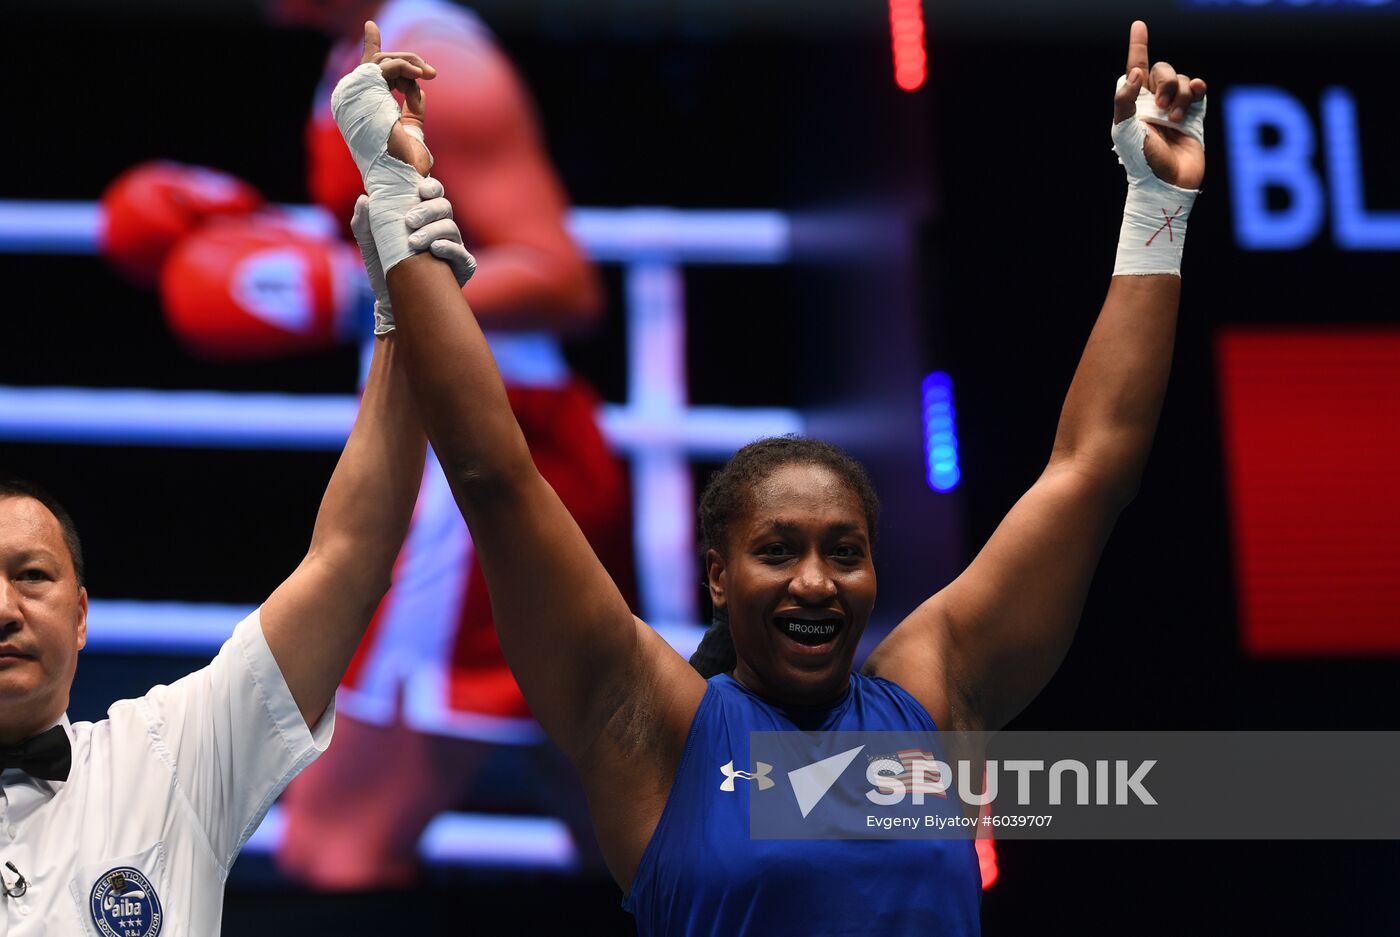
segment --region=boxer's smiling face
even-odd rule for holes
[[[738,661],[733,675],[743,685],[771,701],[798,705],[827,703],[840,697],[847,685],[857,644],[873,609],[876,587],[870,534],[859,497],[831,469],[815,464],[790,463],[779,467],[755,484],[746,499],[746,509],[729,524],[727,549],[708,551],[707,572],[714,604],[728,615]]]
[[[87,592],[77,584],[76,573],[59,522],[47,508],[29,496],[0,497],[0,744],[14,743],[45,729],[65,711],[79,653],[86,640]]]

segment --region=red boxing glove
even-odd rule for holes
[[[157,282],[163,262],[177,243],[214,217],[246,215],[261,207],[264,199],[255,188],[231,175],[211,169],[161,161],[140,164],[127,170],[109,185],[100,202],[106,219],[100,237],[101,252],[124,274],[141,285],[152,286]]]
[[[226,361],[263,359],[327,347],[352,336],[356,307],[367,294],[367,284],[358,252],[339,241],[307,235],[266,216],[213,222],[183,240],[171,253],[161,273],[160,290],[165,316],[173,334],[192,352],[204,358]]]

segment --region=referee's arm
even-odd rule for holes
[[[378,604],[390,585],[393,565],[411,519],[424,465],[425,437],[396,353],[394,333],[376,337],[372,362],[356,421],[322,500],[308,552],[298,567],[263,604],[260,615],[264,636],[307,726],[314,726],[324,714]]]

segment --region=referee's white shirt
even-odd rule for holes
[[[98,723],[63,723],[72,744],[72,768],[67,782],[38,781],[13,768],[0,773],[0,866],[11,861],[29,883],[23,897],[1,896],[0,937],[80,937],[215,937],[220,931],[224,883],[234,859],[285,785],[325,749],[333,732],[334,710],[329,708],[313,731],[307,728],[266,642],[257,611],[241,622],[210,665],[168,686],[157,686],[140,699],[118,701]],[[5,868],[0,875],[11,889],[16,876]]]

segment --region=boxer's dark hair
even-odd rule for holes
[[[41,487],[26,480],[15,478],[0,478],[0,499],[11,497],[25,497],[33,499],[45,507],[58,521],[66,545],[70,554],[78,587],[83,587],[85,583],[85,568],[80,538],[75,523],[66,508],[55,498]]]
[[[743,447],[720,469],[711,475],[700,497],[699,512],[702,569],[709,549],[726,552],[730,524],[751,509],[754,489],[777,469],[787,465],[815,465],[825,468],[838,477],[859,500],[873,547],[876,536],[880,504],[867,472],[859,462],[837,447],[823,441],[791,435],[758,440]],[[690,660],[691,665],[704,677],[731,672],[738,661],[725,611],[716,608],[712,622]]]
[[[706,680],[721,673],[731,673],[737,664],[737,655],[727,617],[721,609],[715,609],[711,626],[707,629],[695,651],[689,659],[690,665]]]

